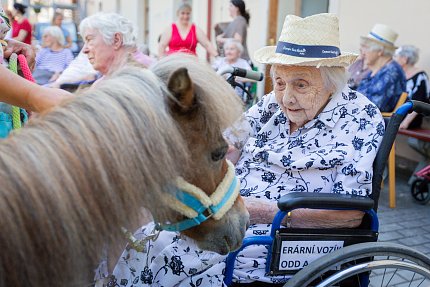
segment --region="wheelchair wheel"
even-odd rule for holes
[[[318,287],[335,286],[394,286],[430,286],[430,258],[423,254],[408,247],[397,244],[382,242],[373,242],[353,245],[340,249],[325,256],[315,261],[295,274],[283,287],[297,287],[314,286]],[[350,283],[352,279],[355,283]]]
[[[430,193],[428,185],[429,182],[427,180],[420,178],[417,179],[413,181],[411,188],[411,193],[414,199],[418,202],[422,204],[425,204],[430,201]]]

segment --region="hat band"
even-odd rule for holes
[[[369,33],[369,34],[378,40],[385,42],[389,44],[393,45],[395,44],[387,40],[372,32]]]
[[[279,53],[291,56],[307,58],[331,58],[338,57],[341,53],[339,48],[334,46],[330,46],[308,45],[299,45],[287,42],[279,41],[276,49],[276,53]]]

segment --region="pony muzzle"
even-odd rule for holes
[[[209,196],[202,190],[196,186],[185,181],[182,177],[178,178],[176,184],[178,189],[175,196],[169,195],[165,197],[166,205],[175,211],[188,218],[176,223],[158,223],[158,228],[162,230],[173,231],[179,232],[194,227],[211,218],[218,220],[222,218],[231,208],[234,204],[239,194],[240,185],[235,175],[234,165],[229,161],[227,161],[228,169],[223,179],[213,193]]]

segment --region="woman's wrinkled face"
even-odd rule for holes
[[[407,57],[398,55],[399,54],[395,54],[393,58],[400,66],[405,67],[407,65],[407,61],[408,61]]]
[[[114,61],[115,55],[115,50],[114,45],[106,44],[101,33],[95,29],[88,28],[84,34],[84,42],[83,53],[87,54],[88,58],[94,69],[100,72],[104,75],[107,74],[111,65]]]
[[[189,9],[185,8],[179,11],[178,12],[178,18],[179,22],[186,24],[188,24],[190,22],[191,16],[191,10]]]
[[[381,54],[381,51],[378,50],[374,50],[365,43],[362,43],[360,46],[360,53],[363,57],[363,62],[367,67],[371,68],[377,61]]]
[[[240,51],[239,50],[235,44],[224,45],[224,50],[226,59],[230,62],[235,62],[238,58],[239,60],[240,55]]]
[[[275,67],[273,78],[274,84],[274,90],[277,101],[283,111],[290,121],[291,133],[316,117],[320,113],[327,103],[332,93],[326,89],[319,70],[315,67],[293,66],[285,66],[279,65]]]
[[[53,36],[47,33],[43,34],[42,38],[43,44],[46,47],[50,47],[54,45],[57,41]]]

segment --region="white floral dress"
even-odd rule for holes
[[[342,92],[335,94],[320,114],[315,118],[291,134],[288,119],[276,102],[274,93],[268,94],[245,114],[245,121],[225,133],[229,140],[242,148],[242,154],[236,166],[236,173],[241,183],[241,195],[245,197],[254,197],[266,201],[276,202],[281,196],[293,191],[323,193],[352,194],[366,196],[371,195],[372,165],[385,130],[383,119],[377,107],[361,94],[346,88]],[[148,253],[140,253],[133,250],[124,251],[112,275],[111,286],[223,286],[224,256],[211,252],[199,250],[190,239],[179,237],[176,233],[162,232],[160,238],[148,245]],[[251,246],[244,249],[237,258],[233,280],[243,282],[256,281],[275,282],[280,283],[287,280],[283,277],[264,277],[267,249],[262,246]],[[247,235],[266,235],[270,229],[270,224],[254,224],[248,229]],[[152,230],[153,224],[142,227],[136,234],[137,238]]]

